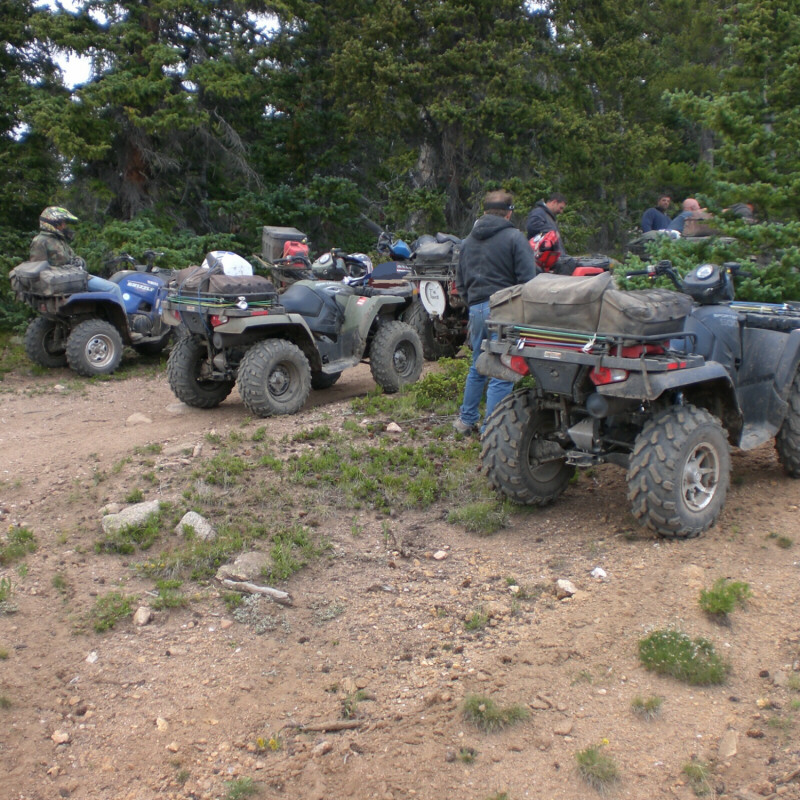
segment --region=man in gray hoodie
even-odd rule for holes
[[[526,238],[510,221],[514,206],[511,194],[503,190],[488,192],[483,201],[484,214],[474,224],[471,232],[462,245],[456,275],[456,288],[469,307],[469,338],[473,352],[472,363],[468,373],[459,417],[452,423],[459,433],[471,433],[480,421],[479,406],[487,380],[475,367],[483,341],[487,338],[486,321],[489,315],[489,298],[495,291],[531,280],[539,271],[535,264],[533,252]],[[497,403],[513,389],[512,382],[490,379],[484,417],[489,417]]]

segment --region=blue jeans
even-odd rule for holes
[[[90,275],[88,282],[88,290],[91,292],[107,292],[113,294],[120,304],[124,306],[123,296],[122,291],[118,284],[99,277]]]
[[[459,415],[462,422],[468,425],[474,425],[480,420],[479,405],[488,379],[489,384],[487,394],[485,413],[485,418],[489,417],[497,404],[512,391],[514,383],[484,376],[475,369],[475,364],[481,352],[482,343],[488,336],[486,321],[489,315],[489,303],[487,301],[469,307],[469,336],[473,353],[472,362],[467,376],[462,403],[459,410]]]

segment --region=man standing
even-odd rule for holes
[[[85,270],[86,266],[85,261],[74,253],[69,243],[74,237],[74,232],[67,225],[72,222],[77,222],[77,218],[65,208],[51,206],[44,209],[40,215],[39,222],[40,231],[31,242],[29,257],[31,261],[48,261],[52,267],[79,265]],[[120,304],[124,306],[122,291],[117,284],[99,277],[89,275],[87,286],[90,292],[110,292]]]
[[[531,280],[539,271],[534,262],[533,251],[522,233],[514,227],[510,220],[514,208],[511,193],[501,190],[487,193],[483,201],[484,214],[474,223],[472,231],[463,243],[456,272],[456,288],[469,307],[469,335],[473,354],[458,418],[452,424],[459,433],[468,433],[474,430],[480,419],[479,406],[487,380],[475,367],[483,342],[487,337],[486,321],[489,315],[489,298],[495,291]],[[499,401],[513,389],[512,382],[489,379],[485,415],[487,419]]]
[[[527,217],[526,226],[526,232],[529,240],[553,230],[558,236],[559,256],[567,254],[566,252],[556,219],[564,210],[567,203],[566,198],[562,193],[554,192],[549,195],[547,201],[541,200],[537,202]]]
[[[643,232],[647,233],[654,230],[668,230],[672,221],[666,213],[670,206],[671,202],[671,195],[667,193],[662,193],[659,197],[656,206],[647,209],[642,216],[640,224]]]

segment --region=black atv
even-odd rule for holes
[[[566,488],[576,468],[610,462],[627,468],[628,497],[634,517],[662,537],[693,538],[715,523],[725,501],[731,465],[729,444],[748,451],[774,438],[779,460],[788,475],[800,479],[800,304],[733,303],[733,277],[739,264],[700,265],[681,281],[668,260],[636,274],[669,277],[682,293],[661,289],[622,292],[611,287],[611,275],[580,279],[541,274],[527,284],[493,295],[490,327],[493,339],[487,342],[476,366],[483,374],[507,380],[533,375],[534,387],[517,390],[498,406],[488,422],[482,442],[482,465],[493,487],[517,503],[540,505],[556,500]]]
[[[188,405],[201,408],[215,408],[229,395],[236,383],[245,406],[258,417],[297,413],[305,403],[310,390],[332,387],[344,370],[368,358],[373,378],[387,392],[395,392],[418,379],[423,367],[422,346],[416,331],[394,317],[407,300],[366,287],[353,287],[337,282],[301,280],[292,284],[279,296],[271,282],[259,276],[233,277],[211,273],[202,276],[196,288],[190,278],[176,282],[164,304],[165,320],[174,325],[180,322],[188,333],[171,351],[167,369],[170,386],[177,397]]]

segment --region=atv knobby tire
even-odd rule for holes
[[[313,372],[311,375],[310,384],[312,389],[317,390],[323,390],[329,388],[335,384],[341,376],[342,372],[331,373]]]
[[[451,342],[436,340],[434,324],[419,298],[414,298],[410,306],[402,315],[402,320],[416,331],[420,339],[425,360],[430,361],[436,361],[441,358],[454,357],[460,348]]]
[[[663,538],[695,538],[715,523],[723,507],[729,483],[731,459],[726,435],[719,421],[704,409],[688,405],[667,410],[647,422],[636,440],[627,475],[628,495],[634,517]]]
[[[794,478],[800,478],[800,370],[795,375],[787,400],[788,404],[787,415],[776,437],[775,444],[779,460],[787,474]]]
[[[489,479],[490,485],[515,503],[542,506],[554,501],[564,492],[574,472],[574,467],[566,463],[564,451],[558,443],[550,438],[556,427],[555,413],[540,407],[530,392],[525,390],[512,393],[498,404],[487,421],[482,440],[481,460],[483,470]]]
[[[387,393],[398,392],[403,386],[415,383],[421,375],[424,358],[422,344],[416,331],[406,323],[399,321],[392,321],[382,325],[376,333],[370,347],[370,366],[373,377],[377,384]]]
[[[26,330],[24,341],[25,352],[31,361],[43,367],[51,368],[66,367],[68,363],[66,353],[65,336],[67,332],[67,328],[50,319],[43,317],[37,317],[31,321]]]
[[[189,406],[208,409],[216,407],[226,399],[234,387],[234,381],[217,379],[212,377],[211,367],[208,361],[208,350],[205,340],[199,337],[189,336],[177,341],[171,350],[167,363],[167,376],[170,387],[177,398]]]
[[[271,339],[254,344],[242,358],[238,373],[238,389],[245,405],[254,415],[262,417],[297,413],[305,403],[310,392],[311,379],[309,362],[300,348],[285,339]]]
[[[72,330],[67,341],[66,354],[69,365],[79,375],[88,377],[112,374],[118,367],[121,362],[123,353],[123,342],[119,331],[109,322],[99,319],[91,319],[80,323]]]

